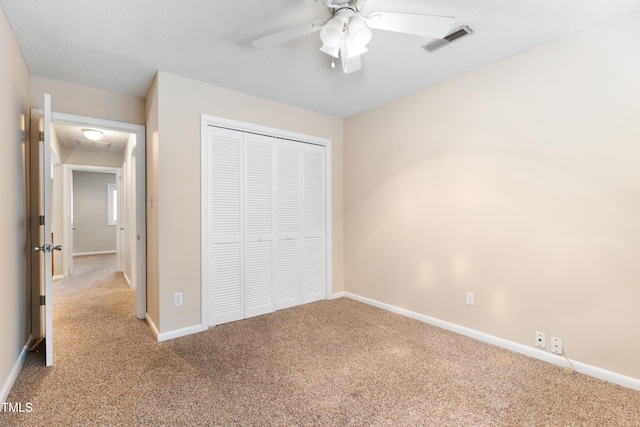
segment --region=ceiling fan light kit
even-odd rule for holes
[[[329,0],[316,0],[328,9],[332,17],[325,22],[319,21],[286,30],[255,40],[253,46],[263,48],[274,47],[319,30],[322,43],[320,50],[333,58],[340,58],[342,63],[342,70],[346,73],[354,72],[361,68],[361,55],[368,51],[367,46],[373,36],[372,28],[382,30],[422,36],[432,38],[440,39],[446,36],[452,29],[455,21],[454,17],[374,11],[366,17],[360,13],[367,0],[352,0],[347,2],[340,0],[336,2]]]
[[[367,51],[366,46],[372,38],[372,33],[363,19],[356,15],[356,11],[348,7],[336,10],[333,17],[321,28],[320,35],[323,45],[320,50],[338,59],[341,49],[348,49],[344,54],[349,58],[359,55]]]

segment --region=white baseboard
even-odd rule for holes
[[[196,325],[188,327],[167,332],[160,333],[157,338],[158,342],[166,341],[172,339],[178,338],[183,336],[190,335],[195,333],[202,332],[208,329],[206,326],[200,325]]]
[[[345,297],[392,312],[463,335],[500,347],[563,367],[571,367],[569,363],[565,357],[501,338],[472,329],[418,313],[347,292],[342,292]],[[607,370],[580,362],[571,360],[575,371],[600,379],[626,387],[640,391],[640,379],[638,379]]]
[[[53,277],[52,275],[52,280],[56,281],[59,280],[64,279],[64,275],[54,275]]]
[[[341,298],[346,296],[344,291],[342,292],[337,292],[332,294],[329,299],[334,299]]]
[[[130,280],[125,272],[123,272],[123,274],[124,278],[127,283],[128,287],[131,289],[133,289],[132,284]]]
[[[208,329],[206,326],[200,325],[196,325],[185,328],[175,330],[167,332],[160,333],[155,325],[147,313],[146,319],[152,331],[158,342],[161,342],[204,331]]]
[[[29,347],[32,340],[32,336],[30,335],[27,342],[20,353],[16,362],[8,377],[2,387],[0,391],[0,402],[6,402],[9,394],[24,364],[26,357],[27,352]]]
[[[157,341],[159,334],[159,332],[155,324],[151,318],[150,317],[148,313],[145,314],[145,319],[151,330],[153,334]]]
[[[90,252],[74,253],[73,256],[82,256],[95,255],[112,254],[116,254],[116,253],[115,249],[114,251],[102,251]]]

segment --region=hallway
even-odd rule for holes
[[[79,354],[104,350],[110,335],[120,328],[128,328],[132,322],[138,323],[135,318],[135,291],[129,289],[122,274],[116,271],[116,254],[86,256],[74,257],[74,275],[67,278],[53,282],[53,318],[54,366],[62,367],[73,364]]]
[[[128,317],[135,318],[135,291],[129,288],[121,272],[116,272],[116,254],[111,254],[100,255],[80,256],[74,257],[74,268],[73,275],[64,279],[53,282],[54,354],[57,363],[66,353],[67,341],[79,335],[89,337],[95,333],[94,328],[103,328],[111,323],[118,323]],[[96,309],[100,309],[106,315],[98,319],[93,318]]]

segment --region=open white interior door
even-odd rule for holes
[[[42,126],[38,146],[38,159],[39,169],[37,186],[39,221],[39,230],[36,235],[38,239],[34,250],[40,254],[36,258],[39,268],[40,308],[39,306],[40,333],[44,332],[46,366],[51,366],[53,362],[52,306],[52,251],[62,249],[59,245],[54,247],[51,242],[51,168],[50,145],[51,109],[51,98],[49,94],[45,94]]]

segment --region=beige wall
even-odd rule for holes
[[[2,205],[0,209],[0,233],[3,250],[0,259],[0,270],[2,274],[0,308],[0,401],[4,401],[5,396],[11,383],[11,373],[30,334],[29,306],[26,273],[27,269],[26,262],[30,245],[27,241],[26,192],[26,169],[24,152],[28,135],[30,82],[29,72],[3,11],[0,6],[0,56],[2,64],[0,68],[0,148],[3,152],[0,156],[0,198]]]
[[[339,119],[176,76],[161,71],[157,78],[158,90],[159,134],[157,146],[157,164],[158,236],[158,260],[147,260],[158,264],[148,267],[158,271],[159,291],[160,333],[201,324],[201,273],[200,252],[201,248],[200,189],[200,133],[201,113],[331,139],[332,143],[333,181],[333,291],[343,290],[342,240],[342,151],[343,121]],[[173,308],[173,296],[175,292],[184,292],[184,307]]]
[[[31,76],[31,108],[43,109],[43,99],[45,92],[52,95],[52,111],[83,116],[123,122],[137,124],[145,124],[145,99],[136,96],[121,94],[84,86],[36,76]]]
[[[530,346],[536,330],[562,338],[568,358],[640,379],[640,122],[640,13],[634,14],[524,53],[351,118],[345,121],[345,277],[347,291]],[[475,292],[476,307],[465,306],[465,291]]]

